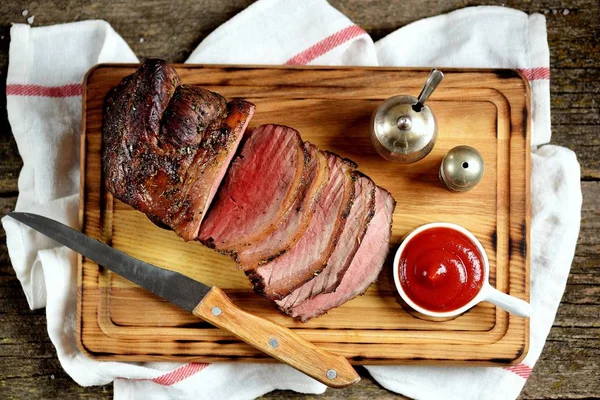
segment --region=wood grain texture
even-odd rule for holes
[[[551,95],[553,142],[574,149],[582,166],[584,205],[582,226],[575,258],[563,301],[544,350],[520,397],[524,399],[594,398],[600,396],[600,367],[597,362],[600,355],[600,329],[597,325],[600,308],[598,296],[588,294],[600,285],[600,182],[600,170],[598,134],[600,130],[600,106],[597,100],[600,92],[600,3],[596,0],[431,0],[330,0],[331,4],[345,13],[377,39],[415,20],[470,5],[486,4],[505,5],[530,13],[537,12],[546,15],[552,72]],[[173,62],[182,62],[205,36],[252,1],[240,0],[184,2],[180,1],[148,0],[143,5],[130,0],[104,0],[85,2],[80,0],[16,1],[0,2],[0,92],[4,93],[5,78],[8,64],[9,32],[11,22],[26,23],[20,12],[25,9],[36,16],[34,26],[96,18],[107,19],[139,56],[158,56]],[[30,311],[8,258],[3,232],[0,226],[0,383],[1,394],[8,399],[72,399],[79,398],[112,399],[112,387],[80,387],[62,371],[46,331],[44,310]],[[0,192],[5,210],[12,209],[16,200],[17,178],[21,163],[6,116],[5,97],[0,95]],[[363,379],[354,387],[342,390],[330,390],[320,396],[299,395],[288,391],[276,391],[264,397],[270,399],[345,399],[400,398],[375,383],[363,369],[358,369]]]
[[[445,70],[446,77],[429,102],[440,124],[438,139],[432,153],[421,162],[408,165],[389,163],[378,156],[370,143],[368,126],[372,112],[385,99],[398,93],[418,93],[429,71],[391,68],[330,68],[214,66],[198,67],[180,65],[176,68],[184,84],[197,84],[230,98],[239,97],[253,102],[258,107],[249,127],[267,123],[280,123],[298,128],[304,140],[358,162],[359,168],[397,198],[390,249],[394,250],[409,231],[427,222],[444,221],[457,223],[472,231],[483,244],[490,260],[492,283],[500,290],[528,300],[529,152],[528,83],[512,71]],[[104,95],[123,78],[135,70],[135,66],[100,65],[90,72],[83,84],[84,110],[81,177],[83,184],[80,215],[84,232],[144,261],[183,273],[206,284],[220,287],[245,310],[293,329],[305,339],[319,343],[320,348],[344,355],[354,363],[488,363],[505,365],[518,362],[527,352],[529,322],[484,303],[457,318],[442,322],[429,320],[400,306],[391,278],[391,253],[378,282],[366,294],[303,325],[278,311],[271,302],[251,292],[247,279],[228,258],[196,243],[186,243],[171,232],[156,227],[141,213],[115,199],[104,189],[101,171],[102,118]],[[262,353],[222,331],[195,322],[189,315],[110,273],[100,271],[95,263],[84,259],[78,287],[81,348],[102,359],[140,360],[163,359],[209,361],[268,361]],[[467,142],[480,150],[486,163],[486,175],[475,189],[459,195],[445,190],[438,179],[439,162],[450,148]],[[140,242],[139,232],[147,232]],[[154,318],[160,309],[161,319]]]
[[[192,312],[196,316],[232,334],[238,338],[276,359],[289,365],[330,387],[337,388],[349,387],[358,382],[360,378],[347,359],[342,356],[326,352],[300,336],[296,333],[269,320],[262,318],[243,310],[234,304],[228,296],[219,288],[213,287]]]

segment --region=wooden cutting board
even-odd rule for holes
[[[356,364],[395,364],[399,363],[507,365],[520,361],[527,354],[529,339],[529,320],[513,316],[485,302],[458,317],[438,322],[408,310],[400,301],[393,284],[391,259],[403,236],[421,224],[440,220],[460,224],[474,233],[486,248],[491,266],[491,282],[497,289],[529,301],[529,176],[530,94],[527,82],[514,70],[444,70],[447,76],[428,102],[439,120],[439,139],[431,154],[418,163],[407,165],[386,162],[376,154],[369,140],[369,119],[380,101],[397,94],[417,95],[429,71],[424,69],[379,68],[211,66],[176,65],[184,84],[200,85],[230,98],[239,96],[256,104],[257,108],[249,127],[267,123],[287,124],[299,130],[303,139],[356,161],[360,170],[391,192],[397,201],[393,222],[390,255],[378,280],[365,294],[303,325],[278,311],[273,304],[253,292],[244,274],[237,270],[233,261],[197,243],[186,243],[171,232],[154,226],[144,215],[112,197],[103,187],[101,169],[101,129],[103,100],[109,89],[135,70],[135,65],[98,65],[87,74],[83,88],[83,108],[80,221],[84,232],[138,258],[182,273],[208,285],[220,286],[240,307],[288,327],[324,349],[344,355]],[[78,283],[78,336],[80,348],[89,355],[104,360],[154,361],[161,360],[192,361],[275,361],[229,334],[201,321],[86,259],[80,260]],[[484,158],[487,172],[479,185],[469,192],[458,194],[445,190],[438,180],[438,170],[442,157],[450,148],[464,143],[479,149]]]

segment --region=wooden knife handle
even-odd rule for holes
[[[230,332],[240,339],[258,349],[308,375],[330,387],[339,388],[346,387],[356,383],[361,379],[345,357],[333,354],[320,349],[290,330],[269,320],[251,314],[237,307],[220,288],[214,287],[193,310],[194,315],[218,327]]]

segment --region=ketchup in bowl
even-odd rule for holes
[[[479,293],[485,278],[483,258],[476,245],[464,234],[454,229],[442,227],[435,227],[418,233],[411,238],[402,252],[398,263],[400,283],[405,294],[417,305],[424,309],[436,312],[445,312],[455,310],[467,304]]]

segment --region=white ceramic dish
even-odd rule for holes
[[[415,229],[406,237],[397,250],[394,259],[394,279],[397,290],[404,301],[413,309],[425,315],[436,317],[451,317],[459,315],[471,308],[480,302],[485,301],[489,302],[511,313],[521,317],[530,317],[532,310],[531,305],[523,300],[517,298],[504,293],[491,286],[489,282],[489,261],[485,250],[477,238],[470,232],[466,229],[456,224],[440,222],[436,222],[423,225]],[[414,303],[404,291],[400,282],[399,271],[398,265],[402,254],[406,246],[413,237],[422,232],[434,228],[447,228],[455,230],[463,234],[469,238],[477,248],[482,257],[484,274],[483,284],[477,294],[470,302],[459,308],[451,311],[443,312],[437,312],[426,309]]]

